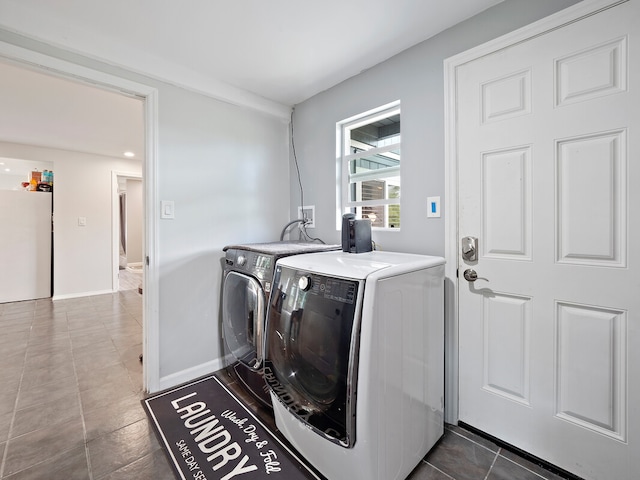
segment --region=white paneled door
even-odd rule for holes
[[[632,0],[457,67],[457,113],[459,296],[459,419],[464,422],[589,480],[634,480],[640,477],[640,270],[640,1]],[[477,237],[477,260],[465,259],[461,243],[464,237]]]

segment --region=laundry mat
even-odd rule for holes
[[[180,478],[184,480],[256,480],[260,479],[279,480],[321,479],[309,468],[284,444],[213,375],[150,397],[142,402],[159,435],[160,439]]]

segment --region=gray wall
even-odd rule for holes
[[[540,19],[578,2],[574,0],[507,0],[448,30],[296,106],[294,114],[294,140],[304,188],[304,204],[309,205],[316,204],[316,228],[308,233],[320,237],[328,243],[340,243],[340,233],[336,228],[336,122],[396,100],[401,100],[402,162],[402,203],[401,232],[373,232],[373,238],[383,250],[439,255],[444,256],[445,227],[443,218],[427,219],[427,196],[440,196],[443,215],[447,206],[444,201],[445,187],[444,160],[444,84],[443,60],[447,58]],[[291,217],[296,218],[300,197],[300,191],[292,158],[291,165]]]
[[[289,198],[288,185],[287,125],[281,120],[176,88],[160,90],[159,123],[159,199],[175,201],[175,220],[160,220],[159,229],[160,287],[160,378],[218,359],[221,355],[219,348],[219,312],[222,248],[229,244],[277,240],[282,226],[287,223]]]

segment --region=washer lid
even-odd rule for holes
[[[357,254],[338,251],[316,253],[309,255],[304,254],[283,258],[277,261],[279,265],[326,275],[357,279],[365,279],[371,274],[384,270],[385,276],[389,276],[432,267],[445,264],[445,260],[441,257],[412,254],[393,252],[375,251]]]

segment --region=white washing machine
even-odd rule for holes
[[[375,251],[361,254],[330,252],[284,258],[278,261],[268,308],[265,373],[270,386],[276,424],[280,431],[309,462],[330,480],[378,479],[382,480],[405,479],[443,434],[444,358],[444,258]]]

